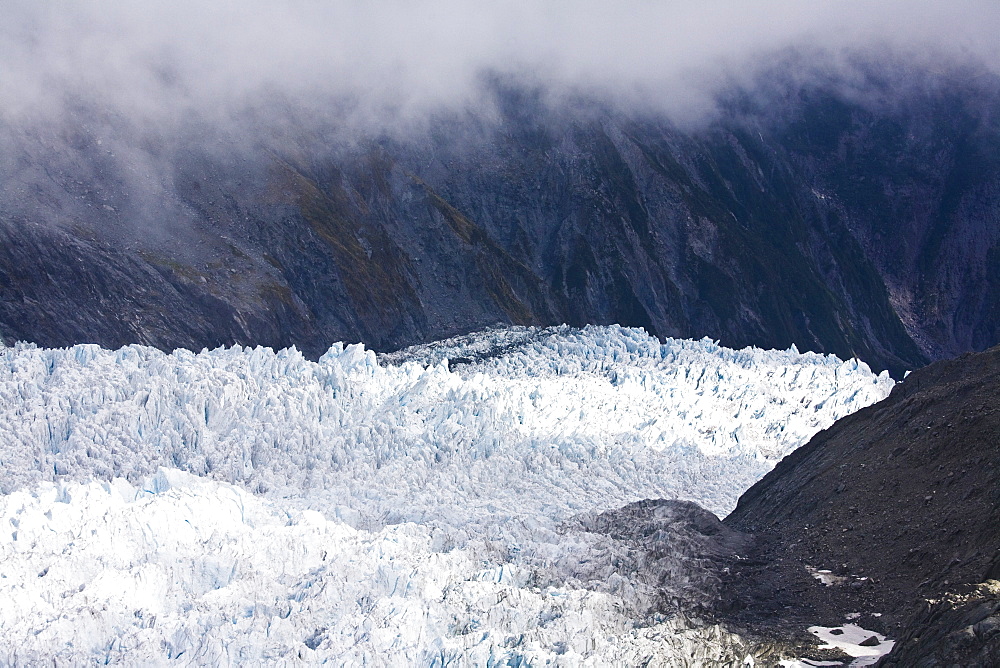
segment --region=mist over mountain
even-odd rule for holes
[[[255,135],[234,135],[213,124],[193,122],[185,135],[148,131],[82,102],[68,124],[8,130],[3,195],[1,331],[8,337],[57,346],[92,340],[112,347],[135,341],[166,348],[211,346],[231,342],[291,345],[318,356],[331,340],[360,340],[384,350],[492,324],[615,323],[640,326],[661,336],[711,336],[731,345],[789,346],[856,357],[897,373],[942,356],[987,346],[998,339],[997,275],[998,110],[996,77],[981,70],[953,70],[947,78],[921,74],[905,89],[881,82],[875,70],[862,99],[832,85],[769,80],[770,89],[734,89],[719,105],[717,118],[700,129],[682,129],[662,114],[626,114],[590,97],[553,107],[540,89],[497,76],[482,85],[496,116],[442,111],[419,133],[348,141],[335,125],[314,125],[290,112],[286,127],[263,126]]]
[[[858,79],[851,54],[867,51],[876,63],[893,54],[917,69],[936,69],[949,61],[978,62],[996,72],[1000,11],[987,0],[960,0],[945,6],[927,0],[870,2],[822,0],[805,5],[789,0],[765,0],[748,7],[725,0],[708,0],[697,5],[631,0],[612,4],[590,0],[541,4],[515,0],[482,4],[456,0],[292,1],[279,3],[256,0],[211,2],[153,0],[140,6],[87,0],[49,4],[17,0],[6,3],[0,43],[0,114],[18,122],[56,119],[81,100],[122,115],[135,124],[187,134],[192,115],[232,129],[245,109],[253,109],[273,124],[282,121],[283,109],[267,104],[277,99],[308,110],[311,125],[325,115],[356,130],[405,132],[424,124],[433,111],[491,107],[480,91],[484,72],[532,79],[555,101],[581,92],[629,109],[644,108],[666,113],[674,120],[699,125],[713,115],[718,90],[750,82],[782,52],[793,50],[812,53],[812,69],[795,72],[803,80],[839,75],[847,86]]]
[[[15,1],[3,26],[0,77],[0,334],[55,347],[89,340],[113,347],[136,341],[165,349],[239,343],[298,347],[316,357],[334,340],[359,340],[381,351],[495,324],[622,323],[663,336],[710,336],[724,343],[833,352],[900,373],[939,358],[998,341],[997,159],[1000,130],[995,39],[1000,17],[991,3],[965,2],[942,9],[933,3],[762,3],[755,11],[712,2],[699,9],[644,3],[535,6],[513,1],[475,10],[463,3],[151,3],[140,8],[89,2],[53,7]]]

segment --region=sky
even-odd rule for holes
[[[579,91],[627,106],[651,106],[679,116],[709,113],[713,96],[724,86],[745,81],[788,49],[805,49],[825,68],[844,69],[848,53],[891,51],[906,61],[929,66],[969,58],[1000,70],[1000,4],[994,0],[953,0],[947,3],[918,0],[843,1],[741,0],[660,1],[652,0],[498,0],[491,2],[464,0],[146,0],[137,3],[118,0],[3,0],[0,30],[0,120],[35,119],[58,113],[68,104],[83,100],[135,119],[182,125],[193,111],[203,118],[228,118],[276,99],[298,108],[328,109],[346,102],[356,114],[370,119],[417,118],[435,109],[470,107],[481,103],[483,73],[508,75],[540,85],[553,96]]]

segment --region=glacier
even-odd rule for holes
[[[111,352],[89,344],[55,350],[22,343],[2,351],[0,369],[0,661],[12,665],[46,661],[160,665],[237,665],[304,661],[340,665],[518,665],[696,664],[707,661],[743,663],[744,641],[722,628],[663,611],[664,593],[686,596],[698,574],[656,587],[620,574],[624,542],[588,529],[587,517],[651,497],[693,501],[721,515],[780,458],[837,419],[885,397],[894,385],[886,372],[875,376],[863,362],[792,350],[729,350],[712,341],[658,340],[635,328],[499,328],[381,356],[358,345],[335,345],[315,363],[296,351],[238,347],[166,353],[137,345]],[[678,546],[677,573],[685,573],[685,556]]]

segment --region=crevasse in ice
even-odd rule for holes
[[[635,629],[638,590],[579,581],[573,565],[608,548],[605,538],[563,528],[576,513],[606,510],[643,498],[689,498],[722,515],[732,508],[738,495],[782,456],[836,419],[886,396],[893,382],[861,363],[796,351],[727,350],[710,341],[658,341],[639,330],[611,327],[494,330],[379,357],[357,345],[336,345],[316,363],[291,350],[235,348],[167,354],[137,345],[110,352],[91,345],[51,351],[20,343],[0,355],[0,647],[0,661],[20,663],[52,658],[151,663],[241,663],[296,658],[351,663],[388,657],[415,664],[477,665],[519,658],[534,663],[560,656],[577,663],[695,656],[704,635],[726,635],[713,627],[688,627],[681,618],[647,620]]]

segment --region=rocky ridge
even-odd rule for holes
[[[754,535],[750,547],[732,568],[720,604],[724,616],[736,624],[768,633],[818,624],[837,626],[852,612],[862,626],[897,639],[897,646],[882,662],[891,666],[994,665],[1000,658],[996,629],[1000,548],[996,531],[1000,501],[1000,346],[986,352],[937,363],[911,374],[885,400],[840,420],[788,456],[741,497],[736,510],[724,520],[727,527]]]
[[[314,359],[334,340],[362,341],[380,352],[499,324],[621,324],[662,336],[711,337],[726,345],[830,352],[900,374],[936,359],[987,347],[1000,339],[998,201],[1000,190],[1000,82],[979,72],[951,71],[941,75],[910,72],[911,85],[887,83],[875,73],[852,94],[837,82],[804,86],[774,76],[758,89],[729,92],[716,118],[692,130],[655,115],[625,114],[592,99],[554,107],[540,90],[506,81],[492,80],[482,94],[497,111],[489,122],[474,115],[443,114],[424,133],[346,141],[336,128],[294,119],[279,130],[266,124],[223,128],[191,122],[182,138],[131,125],[99,108],[76,105],[57,127],[0,127],[4,189],[0,196],[0,334],[52,347],[92,341],[111,348],[138,341],[166,350],[236,343],[299,347]]]

